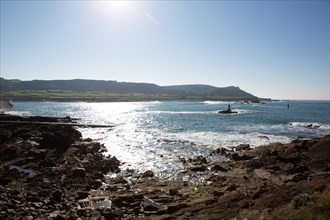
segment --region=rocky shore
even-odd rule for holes
[[[86,139],[73,126],[44,124],[4,124],[0,122],[0,219],[295,219],[330,218],[330,136],[309,140],[295,140],[289,144],[281,144],[277,143],[252,149],[247,145],[241,145],[232,150],[221,148],[209,153],[221,155],[227,159],[223,162],[211,163],[202,157],[181,159],[186,168],[183,172],[183,178],[179,180],[169,180],[157,178],[151,170],[141,174],[133,170],[120,170],[120,163],[114,155],[104,157],[105,147],[99,143]]]

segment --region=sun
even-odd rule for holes
[[[129,16],[132,12],[134,8],[133,5],[134,2],[132,1],[120,0],[111,0],[107,1],[102,1],[101,4],[102,8],[108,12],[111,17],[117,17],[115,18],[121,17],[125,17]]]

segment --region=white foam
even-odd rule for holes
[[[156,114],[171,114],[169,115],[182,114],[191,115],[198,114],[196,115],[204,114],[202,115],[207,114],[213,114],[217,112],[218,111],[150,111],[147,113]]]
[[[201,102],[201,103],[209,105],[214,105],[225,104],[228,102],[220,101],[203,101],[205,102]]]
[[[6,114],[14,115],[21,116],[31,116],[31,113],[28,111],[5,111]]]

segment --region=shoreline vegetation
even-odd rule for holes
[[[118,94],[102,92],[85,92],[63,91],[16,91],[14,92],[3,92],[0,95],[0,99],[10,99],[14,102],[46,102],[50,101],[59,102],[129,102],[152,101],[228,101],[228,96],[203,96],[183,95],[155,94],[144,94],[140,93],[124,94]],[[231,97],[230,100],[235,101],[256,102],[271,101],[271,99],[263,98],[255,98],[235,97]]]
[[[165,219],[330,219],[330,190],[329,186],[330,172],[330,135],[309,140],[295,140],[288,144],[275,143],[251,149],[249,145],[242,144],[231,150],[220,147],[209,153],[220,155],[226,158],[223,162],[211,163],[201,156],[180,159],[185,167],[184,173],[187,178],[174,180],[159,178],[150,170],[141,173],[134,168],[122,170],[116,155],[104,156],[105,146],[88,138],[83,138],[80,132],[72,126],[48,124],[23,124],[19,126],[8,123],[4,123],[0,121],[0,219]],[[35,117],[33,121],[46,122],[55,118]]]
[[[141,83],[123,82],[99,80],[86,80],[82,79],[68,80],[34,80],[30,81],[12,80],[8,80],[0,77],[0,91],[1,89],[0,99],[11,99],[14,101],[59,101],[66,102],[75,101],[98,102],[115,102],[138,101],[209,101],[227,101],[229,97],[233,101],[250,101],[271,100],[257,97],[234,86],[222,87],[217,87],[199,84],[189,85],[159,86],[155,84],[147,83]]]

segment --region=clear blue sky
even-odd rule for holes
[[[192,84],[208,84],[221,87],[233,85],[260,97],[268,97],[276,99],[330,99],[329,56],[329,1],[168,1],[134,1],[128,2],[96,1],[1,1],[1,78],[28,80],[37,79],[92,79],[155,83],[159,85]]]

